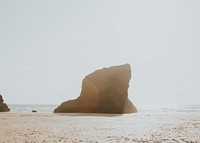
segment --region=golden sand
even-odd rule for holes
[[[141,113],[122,115],[113,115],[103,114],[99,115],[95,114],[58,114],[48,113],[44,114],[40,113],[0,113],[0,143],[59,143],[75,143],[80,142],[101,143],[130,142],[146,143],[144,142],[155,143],[165,142],[172,143],[180,142],[193,143],[200,143],[200,115],[188,114],[155,114]]]

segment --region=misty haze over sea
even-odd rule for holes
[[[200,49],[199,51],[200,43],[200,8],[199,10],[200,1],[144,1],[140,0],[136,1],[121,1],[117,0],[113,1],[50,1],[47,3],[44,1],[0,1],[0,64],[1,68],[0,73],[0,94],[4,97],[4,101],[8,104],[59,104],[67,99],[75,99],[80,93],[82,79],[90,73],[98,69],[127,63],[131,65],[132,75],[130,82],[129,95],[130,100],[139,108],[148,108],[153,106],[159,108],[185,105],[200,104]]]

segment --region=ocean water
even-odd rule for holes
[[[22,105],[24,104],[20,105],[21,104],[17,105],[12,104],[7,106],[10,108],[10,112],[16,112],[25,113],[29,113],[33,111],[31,110],[35,110],[39,113],[52,113],[57,106],[58,108],[58,105],[36,105],[32,104],[28,105]]]
[[[142,109],[138,108],[138,112],[141,113],[195,113],[200,114],[200,105],[183,105],[185,106],[180,106],[167,108],[163,108],[151,109],[152,108],[146,109]],[[54,109],[60,105],[51,104],[53,105],[15,105],[11,104],[9,105],[8,105],[10,109],[10,113],[11,112],[29,113],[33,111],[31,110],[35,110],[39,113],[53,113]]]

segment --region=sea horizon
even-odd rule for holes
[[[138,108],[138,113],[174,113],[172,112],[179,113],[183,113],[185,112],[190,113],[188,112],[194,113],[199,112],[200,114],[200,105],[196,104],[191,104],[189,105],[180,105],[172,107],[165,107],[151,108],[153,107],[145,108]],[[54,109],[60,105],[61,104],[8,104],[9,109],[10,107],[10,112],[18,113],[29,113],[33,111],[31,110],[35,110],[39,113],[53,113]]]

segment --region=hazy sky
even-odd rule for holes
[[[61,0],[21,0],[17,1],[7,0],[0,0],[0,92],[8,104],[59,104],[66,100],[78,97],[80,93],[82,80],[84,76],[100,68],[127,63],[131,64],[132,70],[132,78],[130,82],[129,97],[137,107],[142,108],[159,107],[190,104],[200,104],[200,0],[153,0],[149,1],[145,0]]]

